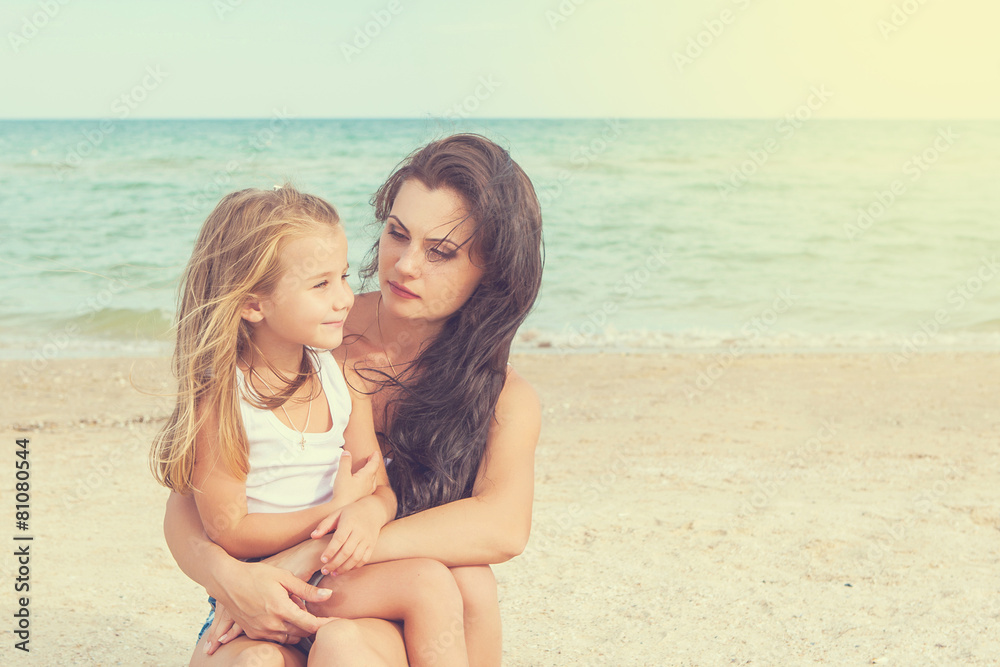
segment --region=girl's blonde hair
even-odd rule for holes
[[[248,189],[229,194],[221,200],[204,223],[179,286],[173,370],[178,379],[177,401],[171,417],[153,440],[149,463],[158,482],[182,494],[192,491],[196,435],[214,412],[222,455],[230,471],[244,477],[248,470],[248,453],[240,413],[236,378],[238,357],[245,358],[252,345],[250,324],[241,318],[241,311],[252,299],[272,294],[283,274],[279,252],[288,242],[340,224],[339,217],[332,204],[286,185],[271,191]],[[273,409],[287,401],[314,370],[305,352],[298,377],[274,397],[249,396],[261,408]],[[291,267],[298,272],[312,267]]]

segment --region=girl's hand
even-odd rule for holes
[[[336,529],[320,559],[324,564],[322,570],[323,574],[342,574],[369,561],[380,531],[385,522],[384,512],[377,502],[367,502],[363,500],[351,504],[339,511],[336,521]],[[317,527],[317,534],[322,527]]]
[[[378,457],[374,455],[369,456],[362,467],[356,473],[352,473],[352,456],[349,451],[344,450],[340,460],[338,470],[333,482],[333,500],[342,505],[354,502],[373,493],[377,485],[376,476],[378,469]]]
[[[320,522],[310,535],[314,539],[321,537],[338,527],[338,522],[345,507],[373,494],[377,486],[377,478],[379,459],[375,454],[371,455],[357,473],[351,473],[352,465],[352,455],[344,449],[333,484],[333,497],[329,504],[339,507]]]

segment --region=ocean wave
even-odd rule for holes
[[[145,341],[159,341],[168,340],[171,335],[173,313],[162,309],[105,308],[86,312],[54,322],[54,329],[68,331],[89,338],[106,339],[116,341],[128,340]]]
[[[533,328],[519,332],[512,347],[512,352],[533,354],[614,353],[652,354],[660,353],[722,355],[737,357],[747,354],[871,353],[898,354],[908,358],[916,354],[932,352],[1000,352],[1000,329],[930,332],[919,329],[909,333],[861,332],[827,334],[776,332],[755,336],[745,336],[735,332],[692,330],[680,332],[632,330],[624,331],[607,330],[598,334],[569,334]],[[93,318],[81,316],[44,326],[0,330],[0,359],[16,359],[144,356],[168,356],[172,353],[173,335],[169,316],[165,312],[111,309],[94,314]]]

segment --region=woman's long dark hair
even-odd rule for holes
[[[398,379],[385,376],[381,384],[400,387],[390,404],[386,404],[384,443],[393,460],[386,470],[399,502],[399,517],[470,496],[483,458],[497,402],[505,381],[510,347],[517,330],[531,310],[540,287],[543,262],[540,205],[530,180],[505,150],[483,136],[460,133],[429,144],[406,158],[372,198],[376,219],[384,225],[402,183],[413,178],[429,189],[449,189],[461,197],[474,228],[470,257],[484,269],[482,280],[466,303],[445,321],[442,331],[423,347],[418,357]],[[375,275],[379,264],[377,240],[361,275],[368,279]]]

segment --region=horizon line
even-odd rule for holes
[[[505,116],[474,118],[452,118],[428,115],[424,116],[313,116],[291,117],[286,121],[327,120],[444,121],[455,124],[491,121],[541,121],[590,120],[603,121],[611,119],[627,121],[676,120],[695,121],[716,121],[721,120],[744,121],[757,121],[780,120],[783,116],[580,116]],[[269,120],[274,116],[173,116],[163,117],[117,118],[109,116],[76,116],[54,117],[0,117],[0,122],[53,121],[101,121],[124,122],[165,121],[220,121],[243,120]],[[820,118],[813,117],[809,121],[938,121],[1000,121],[1000,117],[906,117],[874,116],[836,116]]]

